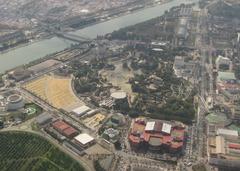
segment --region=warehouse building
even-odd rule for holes
[[[220,135],[216,135],[218,136],[214,136],[208,137],[208,141],[207,151],[209,162],[211,165],[215,165],[218,167],[224,167],[228,168],[232,167],[236,169],[237,171],[237,168],[240,168],[239,162],[240,158],[240,143],[239,139],[229,139],[229,137],[222,136]],[[223,134],[226,134],[226,132],[224,131],[225,133]]]
[[[90,146],[95,143],[95,142],[94,138],[89,135],[85,133],[81,133],[83,134],[79,134],[78,136],[74,137],[74,142],[75,142],[79,145],[81,146],[79,147],[86,148]]]
[[[28,70],[27,69],[19,68],[15,70],[8,73],[9,78],[13,79],[18,82],[19,81],[21,81],[30,77],[32,73]]]
[[[52,116],[51,115],[47,113],[42,113],[44,114],[40,114],[40,115],[36,117],[36,123],[41,126],[48,124],[52,122]]]
[[[52,123],[52,127],[56,130],[61,134],[69,138],[72,138],[78,134],[77,130],[75,129],[65,122],[61,120],[58,120]]]
[[[230,138],[238,138],[238,131],[234,130],[226,129],[219,128],[217,131],[217,135],[224,136]]]
[[[72,111],[75,115],[80,116],[78,117],[82,116],[88,112],[91,111],[91,107],[90,109],[89,107],[84,105],[85,106],[83,106],[76,108],[73,110]]]

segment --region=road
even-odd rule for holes
[[[85,126],[80,120],[74,117],[69,114],[65,114],[60,111],[57,109],[49,105],[48,103],[34,95],[30,93],[24,89],[20,87],[19,87],[15,89],[23,94],[21,95],[26,99],[30,101],[32,101],[41,107],[46,111],[50,113],[50,114],[54,114],[58,116],[62,119],[65,120],[70,123],[74,126],[80,130],[89,134],[92,134],[92,131]]]
[[[174,165],[170,165],[166,163],[163,161],[156,160],[148,158],[146,158],[143,154],[142,156],[139,154],[135,154],[127,153],[122,151],[118,151],[114,154],[123,159],[120,167],[124,167],[121,165],[125,165],[138,166],[147,168],[158,169],[159,171],[162,170],[174,170],[175,166]],[[117,169],[120,170],[122,169]]]
[[[201,9],[198,15],[198,20],[196,30],[195,48],[197,49],[200,55],[199,77],[196,77],[196,81],[197,79],[200,84],[196,85],[199,86],[198,103],[196,118],[196,123],[192,125],[189,130],[190,132],[190,141],[187,145],[189,149],[187,155],[186,153],[186,158],[183,159],[186,163],[190,161],[194,164],[204,161],[205,156],[206,152],[206,132],[204,126],[204,121],[205,115],[209,110],[209,106],[206,101],[207,97],[211,97],[214,95],[212,69],[212,53],[214,49],[212,47],[211,41],[209,41],[208,32],[208,12],[207,7]]]
[[[209,30],[209,18],[208,9],[210,6],[215,4],[219,0],[215,0],[211,2],[200,11],[198,19],[197,32],[197,36],[195,45],[198,50],[199,50],[201,57],[200,71],[201,79],[200,89],[198,101],[198,111],[197,116],[196,131],[196,141],[198,146],[197,147],[196,151],[198,154],[198,160],[200,161],[204,159],[206,152],[206,134],[204,128],[204,120],[205,114],[209,112],[209,109],[211,109],[214,103],[215,97],[214,83],[213,72],[213,60],[212,56],[215,50],[213,46],[213,43],[211,39],[208,34]],[[208,98],[212,99],[210,103],[207,103],[206,100]]]

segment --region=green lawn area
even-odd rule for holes
[[[235,130],[239,132],[240,132],[240,125],[232,124],[231,125],[227,127],[230,129]]]
[[[221,113],[215,114],[217,113],[211,113],[207,115],[206,118],[208,121],[208,122],[212,123],[216,123],[225,122],[227,121],[227,116],[225,114]]]
[[[25,105],[24,108],[28,117],[30,117],[38,115],[42,113],[43,109],[37,105],[33,103],[29,103]]]
[[[2,132],[0,135],[0,170],[3,171],[84,171],[83,167],[76,161],[43,138],[37,135],[29,133],[19,132]]]

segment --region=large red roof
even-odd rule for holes
[[[71,127],[66,128],[63,132],[65,134],[63,135],[70,136],[71,136],[77,133],[77,130]]]
[[[57,121],[52,124],[53,128],[57,129],[61,131],[62,131],[70,127],[68,124],[62,121],[59,120]]]
[[[72,127],[68,124],[61,120],[57,120],[59,121],[54,121],[56,122],[52,123],[53,128],[60,132],[62,134],[69,137],[77,133],[77,130]]]
[[[145,126],[145,125],[140,124],[136,122],[133,124],[132,131],[132,133],[137,134],[142,134],[144,132]]]
[[[240,144],[231,143],[227,145],[229,146],[227,147],[240,150]]]
[[[172,142],[173,138],[170,136],[163,136],[163,144],[168,144]]]
[[[133,143],[137,144],[140,143],[140,138],[136,136],[130,135],[129,138],[129,140]]]
[[[183,146],[183,142],[172,142],[171,144],[171,148],[176,149],[181,148]]]
[[[154,126],[154,130],[152,131],[145,131],[145,125],[134,122],[132,128],[131,134],[129,136],[129,141],[135,144],[137,144],[141,142],[142,141],[150,143],[149,142],[152,137],[154,139],[154,143],[157,139],[159,139],[159,143],[167,145],[174,149],[177,149],[183,146],[183,142],[184,138],[185,128],[181,126],[182,127],[172,127],[171,135],[167,135],[162,132],[162,126],[163,122],[157,121],[156,121]]]

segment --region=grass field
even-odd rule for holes
[[[218,114],[214,113],[210,113],[210,114],[206,116],[206,119],[209,120],[207,121],[211,123],[215,123],[226,122],[227,120],[227,116],[225,114],[221,113]]]
[[[55,147],[46,140],[39,136],[33,134],[20,132],[2,132],[0,135],[0,170],[3,171],[84,171],[83,167],[77,162],[73,159]]]
[[[53,106],[59,109],[63,109],[67,111],[71,111],[75,107],[83,104],[74,94],[72,90],[71,83],[71,79],[69,78],[63,78],[46,75],[38,79],[28,83],[23,87],[40,98],[44,100]]]
[[[33,117],[42,113],[43,111],[43,109],[37,105],[33,103],[28,103],[27,104],[26,103],[24,107],[25,111],[26,115],[27,113],[27,117],[29,117],[29,119]]]

